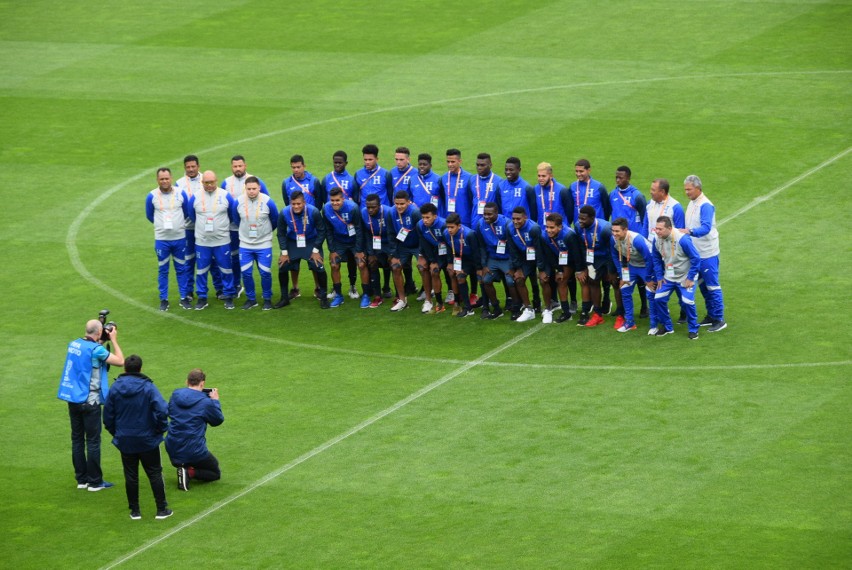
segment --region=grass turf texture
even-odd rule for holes
[[[688,343],[683,328],[663,340],[599,329],[425,317],[416,312],[360,311],[355,301],[322,313],[307,295],[282,312],[225,312],[218,301],[202,313],[180,311],[174,287],[171,314],[157,313],[154,250],[142,203],[161,163],[181,171],[180,157],[193,151],[223,179],[231,155],[242,152],[277,200],[290,155],[301,152],[316,175],[328,172],[334,149],[349,151],[351,172],[359,167],[361,145],[376,142],[387,167],[397,144],[432,153],[439,173],[446,147],[461,147],[469,171],[476,152],[490,151],[498,174],[507,155],[521,156],[529,182],[542,159],[554,163],[558,180],[570,182],[575,158],[589,157],[595,177],[611,187],[615,166],[629,164],[641,191],[657,176],[667,176],[682,204],[681,179],[699,173],[721,219],[850,147],[848,3],[655,2],[430,4],[428,8],[315,2],[296,11],[271,2],[156,3],[134,6],[44,2],[9,4],[0,25],[3,129],[0,151],[7,217],[3,226],[6,354],[1,361],[0,410],[4,428],[0,541],[5,567],[105,566],[290,464],[285,472],[125,562],[125,567],[203,563],[211,567],[832,567],[850,562],[849,236],[843,170],[852,162],[848,154],[722,226],[722,278],[730,327]],[[173,470],[165,469],[173,518],[154,522],[152,498],[142,482],[142,523],[128,520],[118,452],[103,441],[103,470],[119,487],[96,494],[75,491],[69,455],[67,411],[54,397],[65,346],[103,306],[112,309],[125,353],[139,353],[166,398],[192,367],[201,366],[221,392],[226,423],[208,434],[225,472],[223,481],[178,493]],[[312,457],[310,452],[439,379],[447,382]],[[476,366],[465,364],[516,339],[516,343]],[[760,365],[828,363],[835,366],[765,368]],[[110,194],[84,217],[85,207]]]

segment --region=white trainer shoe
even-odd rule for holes
[[[535,319],[535,311],[530,308],[525,308],[522,313],[515,322],[525,322],[530,321]]]
[[[544,309],[542,312],[542,320],[543,324],[551,324],[553,321],[553,314],[551,310],[549,309]]]
[[[425,314],[430,312],[433,308],[433,303],[430,301],[425,301],[423,304],[421,312]]]
[[[397,312],[407,308],[408,305],[406,301],[401,299],[397,299],[393,305],[390,310],[394,312]]]

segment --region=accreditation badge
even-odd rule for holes
[[[504,240],[499,240],[496,249],[496,253],[499,254],[505,254],[506,250],[506,241]]]
[[[589,264],[593,264],[594,262],[594,250],[587,250],[586,255],[586,263]]]
[[[430,200],[430,201],[433,205],[437,207],[439,204],[439,198],[436,196],[432,196]]]
[[[164,214],[164,218],[163,223],[164,229],[170,230],[174,229],[174,225],[173,223],[172,216],[169,214],[165,215]]]
[[[526,250],[526,260],[529,261],[535,261],[536,257],[536,252],[534,247],[527,247]]]
[[[462,258],[460,257],[455,257],[453,263],[453,269],[456,271],[462,271]]]
[[[477,205],[477,214],[481,215],[484,214],[484,210],[486,202],[484,201],[479,201]]]
[[[674,268],[673,264],[669,263],[670,264],[666,264],[665,270],[665,274],[664,275],[666,280],[674,280],[675,274]]]
[[[297,247],[301,248],[306,247],[306,235],[304,234],[297,234],[297,238],[296,241]]]
[[[347,232],[350,237],[356,235],[356,230],[354,225],[352,224],[347,224]]]
[[[410,232],[409,228],[402,227],[395,238],[399,241],[404,242]]]
[[[250,224],[249,227],[249,237],[253,238],[257,238],[258,236],[258,228],[256,224]]]
[[[625,267],[622,267],[621,272],[621,280],[625,282],[629,282],[631,281],[629,268]]]
[[[207,233],[212,233],[214,230],[214,218],[212,217],[207,217],[205,223],[204,227],[204,231]]]
[[[372,248],[377,251],[381,250],[382,246],[382,241],[381,236],[375,236],[375,234],[372,238]]]
[[[454,198],[450,198],[447,202],[447,208],[448,212],[452,212],[451,213],[456,211],[456,201]]]
[[[560,251],[558,257],[558,263],[560,266],[564,266],[568,264],[568,252],[566,251]]]
[[[443,256],[447,254],[447,247],[445,243],[440,243],[438,247],[438,254]]]

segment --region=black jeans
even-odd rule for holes
[[[192,478],[201,481],[215,481],[221,479],[221,472],[217,458],[213,454],[208,452],[208,455],[202,459],[191,463],[179,464],[171,463],[176,467],[192,468],[194,472]]]
[[[167,506],[159,446],[150,450],[139,453],[121,453],[124,472],[126,493],[129,507],[132,511],[139,511],[139,477],[138,468],[140,462],[150,482],[158,511],[165,510]]]
[[[103,478],[100,461],[101,421],[101,405],[80,404],[68,402],[68,406],[71,428],[72,458],[77,484],[88,484],[93,487],[102,485]]]

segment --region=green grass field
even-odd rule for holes
[[[0,415],[3,436],[0,481],[0,566],[8,568],[151,567],[266,568],[847,568],[852,564],[850,278],[850,197],[844,182],[852,148],[852,4],[848,2],[518,2],[398,4],[193,0],[184,3],[6,2],[0,27],[2,126],[4,349],[0,365]],[[528,181],[541,160],[553,162],[557,179],[570,183],[576,158],[590,158],[593,176],[612,188],[616,166],[628,163],[645,195],[653,177],[667,177],[682,204],[682,178],[698,173],[719,214],[727,330],[689,343],[683,326],[665,339],[598,329],[422,315],[418,312],[361,311],[353,300],[334,311],[322,311],[305,296],[283,311],[182,311],[158,312],[152,230],[142,204],[161,164],[180,172],[184,154],[198,153],[204,168],[227,176],[230,156],[241,152],[277,200],[294,152],[320,177],[330,171],[333,151],[346,149],[354,173],[365,143],[379,144],[381,164],[391,166],[394,146],[432,153],[439,173],[446,148],[459,147],[471,172],[476,152],[491,152],[498,174],[506,156],[519,155]],[[66,345],[105,306],[118,323],[123,351],[140,355],[166,399],[193,367],[202,367],[221,392],[226,423],[208,432],[210,448],[222,462],[223,480],[179,493],[173,469],[164,470],[173,518],[155,522],[151,492],[142,484],[143,521],[129,520],[118,452],[104,437],[103,471],[118,487],[96,494],[74,489],[66,407],[55,396]]]

